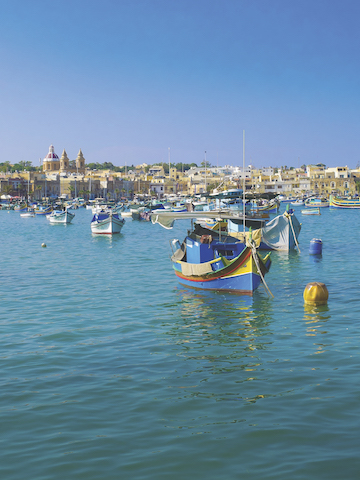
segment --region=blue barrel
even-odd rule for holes
[[[322,253],[322,241],[323,240],[314,238],[314,239],[311,240],[310,243],[309,253],[313,255],[321,255]]]

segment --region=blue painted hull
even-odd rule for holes
[[[242,275],[234,277],[222,277],[217,279],[205,281],[194,281],[179,277],[178,278],[179,283],[185,286],[197,289],[206,290],[214,290],[231,291],[246,294],[252,294],[259,286],[261,282],[260,275],[253,273],[247,273]],[[174,266],[175,272],[176,274],[176,270]]]

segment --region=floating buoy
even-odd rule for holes
[[[44,243],[43,244],[42,242],[41,247],[46,248],[47,245]]]
[[[320,282],[313,282],[306,285],[303,295],[305,303],[315,305],[321,305],[326,304],[329,296],[327,288],[325,284]]]
[[[310,243],[309,253],[315,255],[321,255],[322,253],[322,241],[323,240],[314,238],[314,239],[311,240]]]

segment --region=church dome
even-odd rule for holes
[[[59,159],[58,155],[54,152],[54,148],[52,144],[49,148],[49,152],[48,153],[44,159],[44,161],[48,161],[59,160]]]

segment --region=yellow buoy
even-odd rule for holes
[[[45,248],[47,246],[45,245],[47,244],[43,243],[40,245]]]
[[[305,288],[303,295],[305,303],[315,305],[321,305],[326,304],[329,296],[327,288],[325,284],[320,282],[313,282],[308,284]]]

